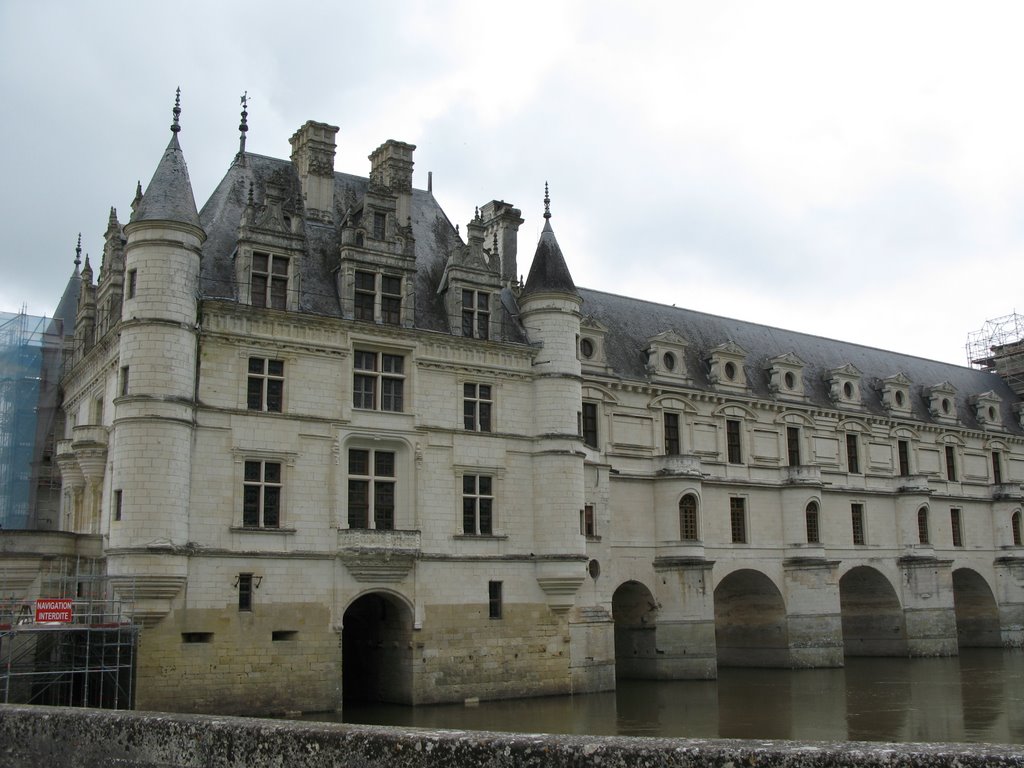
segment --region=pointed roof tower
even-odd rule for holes
[[[53,316],[55,320],[62,320],[69,334],[73,329],[77,313],[78,300],[81,288],[81,279],[79,268],[81,261],[81,233],[78,237],[78,243],[75,250],[74,268]]]
[[[176,92],[176,97],[171,128],[172,136],[170,141],[148,187],[135,209],[130,221],[134,222],[163,220],[184,222],[200,229],[201,225],[185,161],[177,136],[181,129],[179,124],[180,108],[180,87]]]
[[[550,200],[546,181],[544,202],[545,208],[544,216],[545,222],[522,295],[538,292],[557,292],[570,294],[575,296],[579,295],[563,256],[550,223]]]

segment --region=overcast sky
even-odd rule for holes
[[[239,95],[250,93],[248,150],[287,158],[291,133],[309,118],[340,126],[336,170],[367,175],[369,152],[388,137],[416,144],[414,186],[423,189],[432,170],[434,194],[463,232],[475,205],[502,198],[522,209],[519,267],[525,274],[542,224],[543,183],[550,182],[554,228],[577,285],[963,364],[967,334],[1016,309],[1024,264],[1024,104],[1022,95],[1024,4],[916,2],[482,2],[188,2],[0,0],[0,210],[5,224],[0,309],[50,315],[71,272],[78,231],[97,270],[110,205],[127,221],[137,179],[147,184],[168,140],[175,86],[182,87],[182,145],[200,208],[230,164],[238,145]]]

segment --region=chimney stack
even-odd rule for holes
[[[304,205],[307,218],[314,218],[329,222],[333,220],[334,172],[334,161],[336,150],[335,134],[339,131],[339,127],[308,120],[290,139],[292,149],[291,160],[296,167],[300,178]]]

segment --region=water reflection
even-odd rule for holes
[[[770,739],[1024,743],[1024,652],[995,649],[965,649],[959,658],[919,659],[849,658],[844,669],[801,670],[721,669],[718,681],[620,681],[618,691],[608,693],[482,703],[478,706],[446,705],[407,707],[383,705],[348,706],[342,719],[347,722],[436,728],[614,735]],[[329,719],[329,714],[307,719]]]

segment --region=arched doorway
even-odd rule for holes
[[[628,581],[619,586],[614,593],[612,599],[616,668],[617,678],[651,679],[656,677],[656,633],[657,605],[652,594],[646,586],[636,581]]]
[[[412,704],[412,615],[408,606],[395,597],[384,593],[370,593],[357,598],[344,613],[342,643],[343,695],[344,701],[362,701]]]
[[[715,589],[714,595],[717,656],[719,666],[766,667],[791,667],[785,605],[781,593],[769,577],[758,571],[744,569],[728,574]]]
[[[845,656],[904,656],[908,654],[907,634],[903,611],[895,591],[888,579],[875,569],[867,566],[857,566],[848,571],[840,580],[840,602],[844,652]]]
[[[967,568],[953,570],[953,580],[954,602],[958,642],[959,647],[998,647],[1002,646],[998,608],[991,589],[983,577],[975,571]]]

